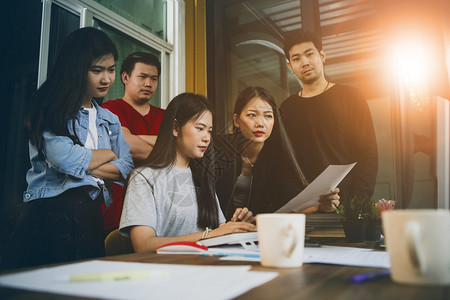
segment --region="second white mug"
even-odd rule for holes
[[[383,227],[385,235],[386,246],[390,256],[391,264],[391,276],[394,281],[399,283],[423,285],[450,285],[450,212],[446,210],[426,209],[406,209],[402,210],[383,211],[382,215]]]

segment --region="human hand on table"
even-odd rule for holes
[[[242,208],[237,208],[231,219],[232,222],[244,222],[255,223],[255,219],[251,211],[246,207]]]
[[[253,223],[244,222],[240,221],[240,222],[229,221],[220,225],[219,227],[213,230],[209,233],[208,237],[212,237],[219,236],[227,234],[234,233],[252,232],[256,231],[256,225],[252,224]]]

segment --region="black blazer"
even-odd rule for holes
[[[297,179],[293,167],[288,162],[281,148],[271,144],[268,140],[261,151],[253,167],[252,172],[251,189],[248,201],[248,207],[254,215],[262,213],[273,213],[285,204],[302,190],[305,189],[300,179]],[[245,144],[246,140],[241,134],[232,134],[230,135],[222,135],[214,137],[214,141],[213,145],[215,173],[215,185],[221,208],[227,220],[230,220],[236,208],[233,204],[232,197],[237,179],[242,170],[241,150]]]

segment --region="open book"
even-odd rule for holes
[[[324,195],[329,194],[332,189],[336,188],[339,184],[356,164],[356,162],[348,165],[330,165],[312,182],[302,191],[281,208],[276,211],[276,213],[283,213],[300,212],[310,207],[317,205],[320,195]]]

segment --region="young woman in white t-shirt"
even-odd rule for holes
[[[186,241],[196,242],[202,238],[218,236],[225,234],[239,232],[256,231],[256,226],[252,224],[253,218],[252,213],[247,208],[239,209],[235,212],[243,222],[230,222],[226,223],[215,193],[213,164],[202,158],[210,143],[213,124],[213,111],[207,99],[199,95],[188,93],[184,93],[175,97],[170,103],[164,115],[154,148],[147,160],[142,167],[136,169],[130,174],[126,188],[119,232],[130,236],[134,250],[138,252],[154,250],[158,247],[171,242]]]

